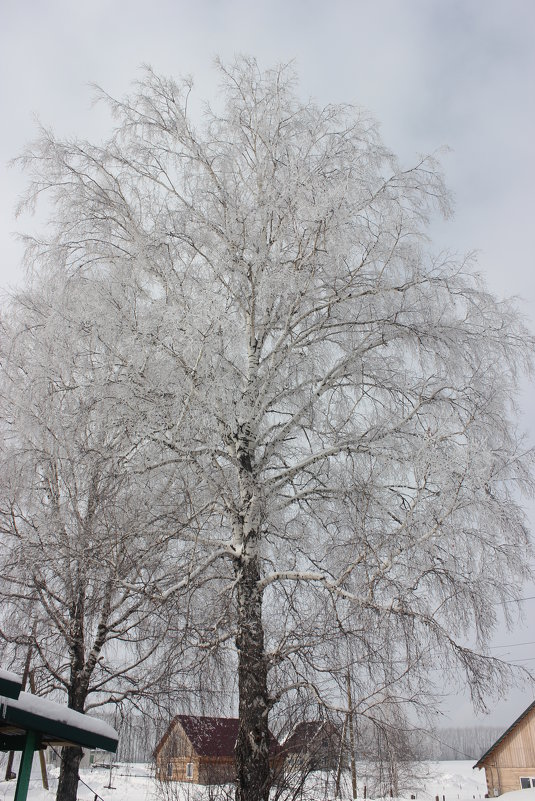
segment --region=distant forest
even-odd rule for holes
[[[475,726],[473,727],[454,727],[438,729],[432,732],[414,731],[408,748],[401,748],[398,758],[408,758],[415,761],[422,760],[444,761],[449,760],[472,760],[476,762],[504,731],[504,727]],[[157,723],[149,718],[143,718],[136,716],[129,716],[118,725],[120,736],[117,758],[121,761],[130,762],[151,762],[154,748],[166,727],[162,721]],[[363,759],[363,754],[359,752],[359,741],[356,742],[357,760]],[[369,752],[369,742],[364,749]]]
[[[438,729],[433,732],[419,732],[411,749],[416,759],[427,760],[463,760],[472,759],[476,762],[503,733],[504,727],[478,726],[472,727],[454,727]]]

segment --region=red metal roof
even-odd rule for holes
[[[340,744],[340,733],[335,725],[329,721],[302,721],[296,725],[290,736],[288,737],[283,746],[285,752],[298,754],[304,751],[317,749],[328,745],[339,748]]]
[[[177,722],[181,725],[194,750],[199,756],[214,757],[234,757],[234,750],[238,732],[239,719],[235,718],[227,718],[185,715],[176,715],[166,733],[156,748],[156,753],[160,750],[164,742],[174,729]],[[280,747],[276,739],[270,732],[270,751],[272,755],[279,751]]]
[[[187,715],[179,715],[174,719],[179,722],[197,754],[201,756],[233,756],[238,730],[239,719],[212,717],[199,717]]]

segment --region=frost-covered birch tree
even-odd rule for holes
[[[166,607],[154,603],[154,588],[178,577],[173,542],[186,504],[173,475],[173,511],[163,471],[157,477],[137,469],[129,431],[127,367],[111,345],[120,341],[120,319],[107,328],[101,281],[97,316],[93,289],[86,282],[42,280],[13,300],[3,317],[0,338],[1,477],[0,482],[0,556],[1,586],[0,645],[3,656],[23,665],[29,651],[39,694],[64,693],[70,708],[83,712],[100,705],[154,697],[172,670],[178,683],[186,657],[185,638],[180,594],[170,597]],[[59,801],[76,800],[81,748],[65,748],[63,754],[57,796]]]
[[[286,693],[307,691],[337,704],[331,676],[342,678],[356,661],[378,685],[377,695],[395,692],[396,682],[421,689],[430,659],[465,673],[477,703],[505,672],[498,662],[465,647],[467,632],[474,632],[479,649],[496,619],[496,602],[513,597],[523,573],[529,541],[517,492],[531,489],[530,461],[513,423],[517,375],[528,366],[532,344],[512,303],[495,300],[467,262],[429,253],[425,230],[433,210],[449,213],[448,197],[434,158],[422,157],[410,168],[402,167],[381,142],[375,123],[358,108],[301,102],[291,69],[260,70],[254,60],[242,59],[232,66],[219,65],[221,89],[216,109],[207,107],[198,125],[190,111],[191,82],[178,83],[148,71],[131,96],[119,101],[100,93],[115,115],[116,127],[108,142],[61,141],[45,130],[22,158],[31,175],[28,204],[47,193],[54,207],[50,233],[29,246],[28,257],[36,269],[59,263],[69,275],[113,278],[118,273],[145,289],[146,305],[137,336],[144,356],[134,369],[144,431],[137,448],[147,448],[147,469],[173,465],[188,477],[190,502],[197,511],[195,542],[199,557],[196,574],[207,570],[227,584],[213,636],[225,642],[233,635],[237,657],[240,726],[236,748],[238,801],[266,800],[269,794],[268,721],[270,710]]]

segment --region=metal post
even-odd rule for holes
[[[29,645],[24,666],[21,685],[21,691],[25,690],[30,668],[33,644],[33,639]],[[12,770],[14,757],[14,751],[10,751],[8,757],[5,774],[5,781],[10,780],[16,777]],[[35,633],[35,622],[32,631],[32,638]]]
[[[28,790],[32,766],[33,756],[37,740],[37,734],[33,731],[27,731],[26,735],[24,748],[22,752],[21,757],[14,799],[14,801],[26,801]]]
[[[38,751],[39,756],[43,788],[47,790],[49,789],[49,785],[48,781],[46,764],[44,752],[42,749]],[[35,695],[35,683],[34,672],[32,669],[29,673],[29,679],[31,692]]]
[[[346,715],[343,724],[340,742],[339,756],[337,770],[336,774],[335,789],[335,798],[340,798],[340,792],[341,774],[343,766],[344,754],[346,743],[346,741],[347,713]]]
[[[349,669],[346,675],[347,691],[348,713],[349,729],[350,751],[351,779],[352,777],[352,795],[353,799],[357,799],[357,782],[355,756],[355,744],[354,729],[353,714],[351,690],[351,679]]]

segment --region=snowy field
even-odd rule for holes
[[[152,778],[150,766],[139,764],[121,764],[112,770],[111,785],[109,769],[81,769],[81,777],[89,787],[79,784],[78,797],[82,801],[94,801],[95,793],[104,801],[217,801],[230,798],[228,794],[202,788],[193,785],[173,783],[166,788],[171,792],[163,793],[160,785]],[[427,762],[421,764],[421,776],[418,784],[412,791],[418,801],[434,801],[437,795],[440,801],[478,801],[484,797],[486,791],[484,772],[472,769],[473,761],[451,761],[447,762]],[[42,789],[39,768],[39,762],[36,757],[32,773],[32,778],[28,795],[29,801],[54,801],[57,782],[57,769],[50,768],[50,791]],[[15,790],[15,782],[0,781],[0,801],[12,801]],[[319,786],[317,792],[307,793],[307,799],[322,801],[334,797],[334,792],[325,793]],[[411,790],[401,798],[410,800]],[[362,789],[359,785],[359,799],[363,798]],[[345,798],[351,797],[345,792]]]

